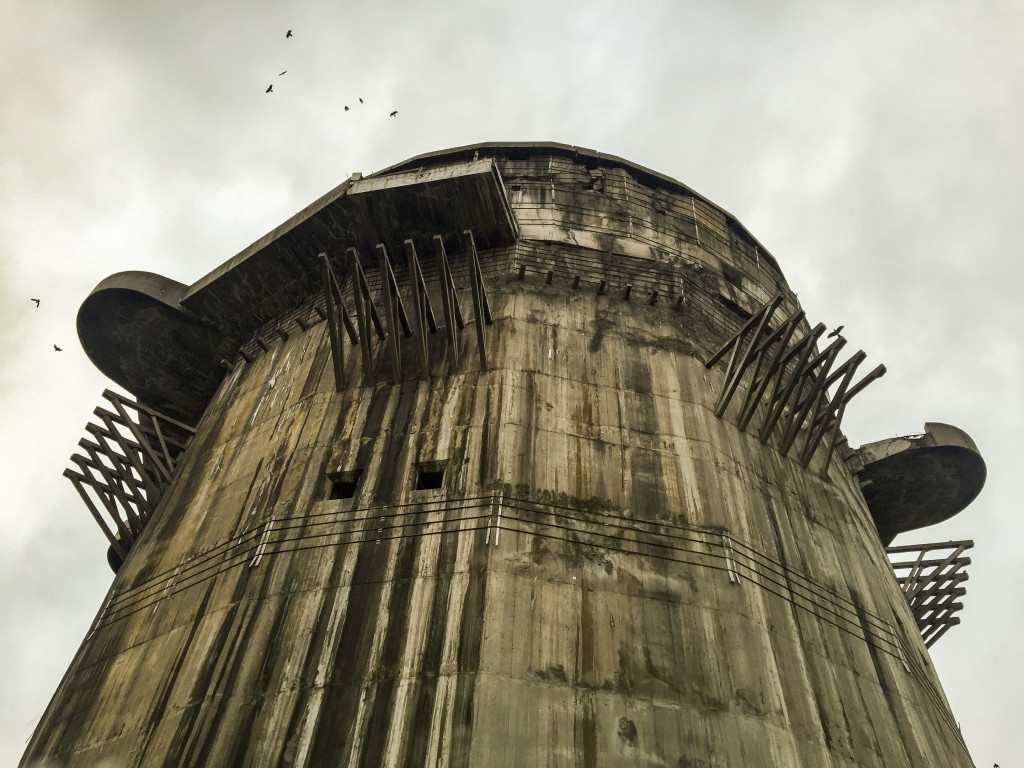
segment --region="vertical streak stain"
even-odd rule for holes
[[[471,568],[462,612],[459,635],[459,646],[457,662],[457,678],[454,698],[451,748],[449,765],[453,768],[470,768],[476,675],[479,670],[484,608],[486,596],[487,564],[488,554],[482,542],[482,535],[479,531],[473,538],[473,552],[471,556]]]
[[[336,660],[326,685],[309,755],[309,765],[348,765],[353,747],[353,730],[364,680],[373,677],[368,664],[377,628],[380,602],[384,597],[384,586],[386,575],[386,560],[379,547],[372,542],[360,544],[352,579],[344,623],[339,636]]]
[[[449,611],[449,599],[458,541],[457,535],[446,535],[441,537],[436,564],[436,579],[423,651],[418,672],[419,680],[404,728],[404,737],[407,741],[404,765],[413,768],[426,765],[432,714],[435,702],[443,648],[445,628]]]
[[[359,764],[364,768],[375,768],[385,762],[384,750],[392,723],[396,687],[400,681],[402,652],[408,637],[410,618],[409,607],[416,555],[419,543],[418,539],[400,539],[395,571],[392,575],[391,588],[383,646],[375,677],[378,682]]]

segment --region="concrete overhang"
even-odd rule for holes
[[[733,215],[719,205],[688,186],[673,178],[618,156],[574,145],[557,142],[483,142],[421,154],[375,173],[374,177],[415,169],[425,169],[461,160],[465,161],[475,157],[499,157],[509,160],[528,160],[535,157],[560,157],[591,168],[617,168],[623,170],[647,187],[664,189],[673,193],[693,197],[722,214],[752,244],[757,246],[760,258],[769,263],[781,276],[781,271],[775,258],[765,246]]]
[[[401,253],[402,241],[407,238],[426,250],[433,235],[442,234],[453,251],[462,250],[457,238],[465,228],[473,230],[478,249],[484,250],[513,244],[519,230],[496,165],[490,159],[457,163],[421,171],[397,172],[386,177],[352,177],[190,287],[180,303],[199,316],[206,318],[242,342],[266,321],[296,307],[321,288],[319,253],[338,254],[354,246],[367,264],[375,259],[374,246],[383,242],[392,253]]]
[[[218,364],[222,357],[234,355],[238,343],[181,308],[180,302],[188,287],[160,275],[147,272],[121,272],[106,278],[86,298],[77,314],[77,331],[84,350],[100,371],[151,407],[177,419],[195,423],[224,375]]]
[[[146,404],[192,425],[200,418],[224,374],[220,359],[233,358],[239,347],[267,321],[297,307],[322,288],[318,253],[338,254],[354,246],[368,264],[377,243],[384,243],[392,253],[400,253],[405,238],[426,249],[433,235],[442,235],[453,252],[461,250],[458,239],[464,229],[472,230],[480,251],[514,244],[519,229],[498,170],[492,159],[452,162],[444,166],[371,177],[353,177],[190,286],[147,272],[123,272],[104,279],[81,305],[76,323],[84,351],[101,371]]]
[[[898,534],[942,522],[966,508],[980,493],[986,478],[985,462],[971,437],[956,427],[939,423],[926,423],[924,434],[888,439],[864,445],[857,449],[853,459],[860,468],[858,474],[861,488],[883,543],[888,546]]]

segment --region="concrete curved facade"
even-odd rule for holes
[[[806,466],[738,425],[738,402],[715,416],[726,368],[704,364],[774,293],[790,313],[799,309],[773,258],[732,217],[676,182],[620,160],[560,145],[482,145],[418,158],[334,191],[298,220],[188,289],[179,305],[242,348],[204,409],[170,486],[117,574],[105,604],[31,741],[22,764],[158,766],[834,766],[972,766],[854,474],[822,444]],[[368,353],[344,338],[344,386],[338,391],[316,255],[326,250],[340,266],[348,245],[358,246],[385,331]],[[387,288],[367,243],[385,242],[409,314],[414,276],[401,253],[406,237],[416,246],[439,329],[426,343],[429,371],[422,369],[418,334],[402,335],[382,308]],[[473,229],[492,323],[479,323],[468,294],[473,265],[465,248],[448,252],[467,327],[447,334],[436,240]],[[290,283],[268,277],[271,250],[289,237]],[[234,300],[260,308],[256,318],[234,318]],[[241,277],[249,266],[266,277],[264,289]],[[347,278],[342,285],[349,312],[358,296]],[[135,321],[122,315],[126,338]]]

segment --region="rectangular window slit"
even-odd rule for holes
[[[423,490],[438,489],[442,488],[447,461],[442,461],[422,462],[416,465],[416,477],[415,490]]]
[[[332,473],[328,475],[331,485],[329,499],[333,500],[353,498],[356,492],[357,486],[362,470],[347,471]]]

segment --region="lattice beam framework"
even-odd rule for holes
[[[102,395],[114,410],[99,407],[93,412],[100,422],[86,424],[86,431],[92,439],[84,438],[78,443],[83,452],[72,455],[70,460],[73,465],[64,471],[119,558],[124,558],[142,531],[174,476],[181,456],[194,432],[193,428],[117,393],[107,390]]]
[[[477,333],[480,364],[481,370],[487,370],[487,360],[484,328],[484,324],[492,324],[492,319],[474,239],[471,230],[465,230],[462,237],[464,251],[469,254],[471,274],[470,278],[474,315],[474,321]]]
[[[422,376],[429,379],[432,365],[428,335],[443,331],[449,369],[457,370],[463,345],[461,333],[468,324],[442,236],[434,236],[434,256],[440,272],[438,289],[445,326],[439,326],[419,256],[411,239],[403,242],[409,279],[408,296],[404,296],[395,275],[393,258],[383,243],[375,245],[376,263],[380,273],[380,297],[372,293],[358,252],[353,247],[346,250],[347,269],[355,319],[354,325],[344,304],[342,283],[327,253],[320,253],[325,308],[316,310],[328,321],[336,390],[341,391],[347,384],[341,330],[343,325],[352,343],[360,347],[364,383],[372,384],[378,352],[371,337],[375,331],[389,358],[394,382],[401,381],[408,363],[403,358],[402,336],[415,339],[415,357]],[[481,371],[487,370],[488,360],[484,327],[494,323],[472,230],[465,230],[461,236],[463,251],[468,262],[471,296]],[[384,302],[382,314],[377,311],[376,300]]]
[[[806,437],[797,457],[803,467],[808,467],[816,450],[827,435],[830,440],[820,475],[826,475],[847,403],[872,381],[885,374],[885,366],[879,365],[854,385],[853,379],[866,354],[859,351],[837,366],[833,367],[846,341],[840,334],[824,349],[817,353],[817,343],[826,328],[821,324],[801,334],[805,316],[801,309],[773,324],[773,319],[784,298],[778,293],[753,314],[737,332],[704,363],[708,369],[728,355],[725,379],[715,407],[715,416],[722,418],[745,378],[748,384],[737,417],[737,425],[746,431],[760,407],[763,415],[757,435],[765,445],[774,433],[777,437],[777,448],[781,454],[787,455],[803,431]]]
[[[890,547],[886,549],[901,589],[909,605],[926,646],[930,647],[952,627],[960,623],[960,618],[956,615],[964,606],[957,600],[967,594],[963,583],[969,578],[966,569],[972,560],[963,553],[973,547],[973,541],[965,540],[931,544]]]
[[[424,378],[430,378],[429,348],[427,341],[427,328],[433,333],[437,333],[437,327],[422,270],[414,244],[411,239],[406,239],[403,244],[407,258],[413,297],[415,328],[413,333],[416,336],[421,368]]]
[[[345,385],[344,362],[344,352],[339,323],[339,317],[353,344],[358,343],[359,339],[343,301],[340,283],[326,253],[319,253],[322,265],[326,316],[332,352],[336,391],[340,392]]]

